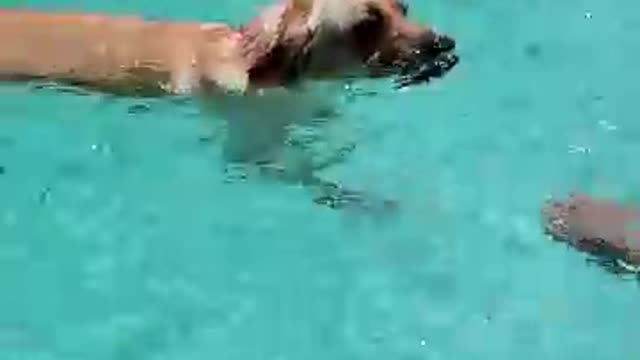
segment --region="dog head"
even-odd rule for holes
[[[453,38],[437,32],[431,28],[411,22],[408,18],[408,6],[400,0],[286,0],[269,8],[253,21],[241,29],[243,40],[243,54],[249,65],[251,82],[287,85],[302,79],[330,79],[356,77],[381,77],[396,76],[398,86],[421,82],[444,75],[458,63],[458,57],[454,54],[455,42]]]

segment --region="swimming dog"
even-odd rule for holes
[[[631,226],[640,224],[640,210],[619,204],[611,200],[597,199],[578,193],[571,193],[567,200],[549,200],[545,202],[541,210],[541,217],[544,233],[550,236],[553,240],[564,243],[579,251],[591,255],[590,261],[602,266],[607,270],[616,273],[640,273],[640,233]]]
[[[0,10],[0,77],[7,80],[44,79],[62,82],[120,95],[159,96],[165,94],[204,93],[208,90],[224,90],[228,93],[254,94],[266,88],[286,87],[300,80],[343,79],[349,76],[377,77],[401,73],[403,82],[419,81],[442,75],[457,63],[458,57],[452,53],[456,42],[449,36],[438,34],[431,28],[415,25],[406,18],[407,6],[394,0],[285,0],[268,8],[249,24],[236,29],[222,23],[199,23],[160,21],[146,21],[139,17],[119,17],[95,14],[48,13],[18,10]]]
[[[458,63],[455,38],[409,20],[407,3],[397,0],[283,0],[267,7],[247,24],[237,27],[225,24],[161,20],[152,21],[136,16],[112,16],[103,14],[42,12],[26,10],[0,10],[0,80],[24,82],[42,80],[124,97],[162,97],[176,95],[196,98],[206,111],[213,111],[226,121],[225,159],[239,162],[269,162],[285,144],[288,126],[334,109],[337,89],[353,79],[393,78],[397,88],[430,81],[447,73]]]

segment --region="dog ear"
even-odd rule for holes
[[[260,62],[262,58],[268,54],[278,43],[284,31],[284,18],[288,8],[287,4],[277,4],[262,11],[260,15],[244,26],[240,30],[242,37],[242,51],[243,55],[250,67]]]
[[[307,23],[307,19],[315,0],[285,0],[266,9],[255,19],[241,29],[242,37],[242,52],[250,69],[269,69],[292,70],[299,60],[297,54],[305,49],[312,36]]]

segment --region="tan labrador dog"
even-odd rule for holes
[[[233,29],[225,24],[183,23],[144,20],[138,17],[113,17],[91,14],[67,14],[6,10],[0,10],[0,77],[9,80],[39,78],[63,82],[116,94],[151,96],[170,94],[196,93],[215,89],[244,94],[254,94],[262,89],[285,86],[300,80],[343,79],[348,76],[386,76],[392,73],[418,71],[414,78],[436,76],[456,64],[458,58],[451,52],[456,44],[451,38],[437,34],[429,28],[416,25],[406,20],[406,6],[393,0],[286,0],[267,9],[255,20],[240,29]],[[432,70],[425,71],[427,63]]]
[[[311,119],[320,112],[335,108],[335,102],[345,82],[365,78],[393,77],[398,87],[424,82],[447,73],[458,61],[453,38],[436,32],[429,26],[416,24],[407,19],[407,5],[397,0],[283,0],[270,6],[245,26],[235,28],[219,23],[148,21],[138,17],[115,17],[97,14],[48,13],[0,9],[0,80],[14,81],[43,80],[120,96],[155,97],[179,95],[198,98],[206,111],[213,111],[228,124],[225,155],[229,162],[270,162],[284,146],[288,125]]]

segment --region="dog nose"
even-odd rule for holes
[[[431,31],[427,31],[423,36],[419,46],[420,50],[426,54],[433,55],[453,50],[456,46],[455,40],[451,37],[447,35],[443,34],[438,34]]]
[[[447,35],[441,34],[437,35],[436,36],[433,45],[433,49],[434,49],[438,51],[443,52],[449,51],[455,49],[456,45],[455,39]]]

